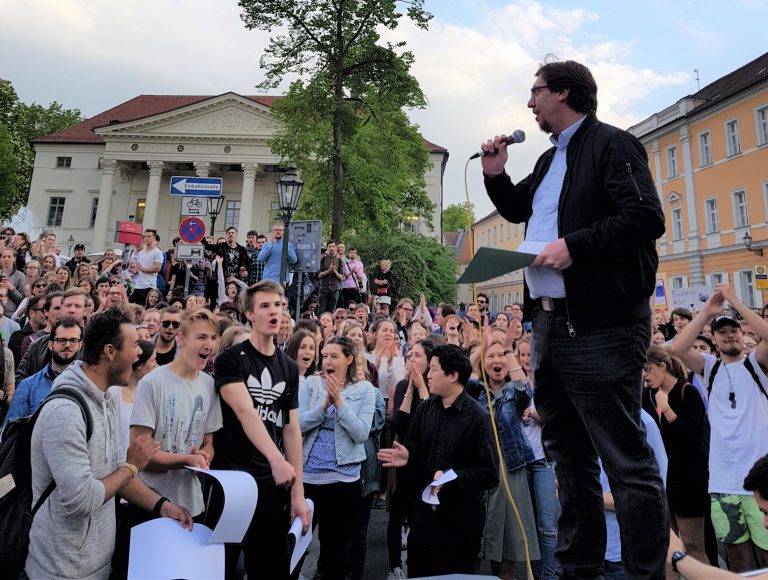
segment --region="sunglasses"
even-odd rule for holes
[[[121,283],[120,282],[119,280],[118,280],[114,280],[110,281],[110,283],[111,286],[115,286]]]
[[[177,321],[166,320],[161,323],[164,328],[168,328],[172,326],[175,329],[179,329],[180,325],[180,323],[181,322]]]

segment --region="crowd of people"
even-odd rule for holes
[[[526,225],[526,239],[544,244],[525,274],[525,301],[492,313],[484,293],[462,308],[398,295],[388,259],[368,275],[355,249],[328,239],[317,275],[317,294],[291,314],[281,278],[282,223],[268,237],[249,231],[247,247],[239,245],[234,227],[222,238],[205,240],[206,257],[187,267],[176,259],[174,247],[161,252],[157,232],[146,229],[141,248],[119,257],[110,248],[92,262],[81,243],[65,263],[51,233],[35,241],[6,227],[0,245],[0,297],[4,308],[2,362],[4,427],[39,411],[31,440],[33,515],[23,577],[122,578],[128,568],[131,527],[156,517],[171,517],[188,529],[198,522],[214,527],[224,498],[185,466],[249,472],[260,488],[256,511],[241,544],[226,545],[226,578],[296,578],[302,566],[290,573],[286,537],[292,521],[319,528],[318,580],[365,579],[368,526],[372,509],[387,509],[388,579],[406,578],[401,550],[406,549],[408,577],[476,573],[484,560],[500,578],[696,578],[720,578],[768,564],[768,313],[751,311],[728,285],[718,286],[699,312],[651,310],[658,260],[653,243],[663,230],[663,216],[643,149],[632,136],[596,120],[596,83],[585,66],[569,61],[540,67],[528,105],[553,142],[530,176],[515,185],[505,172],[506,142],[500,135],[483,144],[482,162],[487,192],[503,216]],[[721,555],[732,572],[716,568]],[[298,260],[289,243],[288,262]]]

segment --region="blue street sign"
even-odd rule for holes
[[[222,195],[222,186],[223,178],[200,177],[172,176],[170,184],[170,195],[194,196],[207,197],[217,197]]]

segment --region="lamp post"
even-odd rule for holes
[[[750,231],[746,231],[742,240],[744,245],[747,250],[753,253],[758,256],[763,256],[763,248],[754,249],[750,246],[752,246],[753,239],[749,232]]]
[[[288,265],[289,226],[291,221],[292,213],[296,210],[303,186],[303,182],[297,175],[295,168],[288,168],[277,184],[278,194],[282,220],[284,225],[284,234],[282,242],[282,247],[280,271],[280,279],[281,283],[285,284]]]
[[[207,197],[207,209],[210,216],[211,222],[211,228],[209,234],[212,238],[214,235],[215,223],[217,218],[220,214],[221,210],[225,200],[225,196],[220,196],[216,197]]]
[[[68,253],[71,258],[71,256],[73,247],[75,243],[75,241],[74,237],[70,234],[69,238],[67,239],[68,247]]]

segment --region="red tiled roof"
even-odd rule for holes
[[[140,95],[113,108],[85,120],[78,124],[58,132],[35,138],[32,143],[103,143],[103,138],[95,133],[93,129],[116,123],[122,123],[136,120],[171,111],[213,98],[213,95]],[[282,98],[281,96],[271,96],[245,95],[244,97],[269,108],[275,100]],[[430,152],[437,153],[447,153],[447,149],[423,139]]]
[[[213,98],[213,96],[173,95],[140,95],[115,107],[68,128],[58,132],[36,138],[32,142],[47,143],[103,143],[102,137],[93,132],[94,128],[102,127],[116,122],[123,123],[167,112]],[[268,107],[279,97],[275,96],[244,96],[247,98]]]

